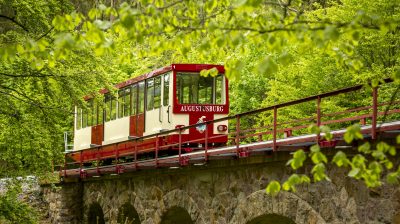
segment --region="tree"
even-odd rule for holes
[[[55,46],[69,43],[66,42],[60,43],[53,32],[54,28],[50,23],[56,15],[71,12],[73,6],[62,1],[19,1],[0,1],[0,21],[2,25],[0,36],[1,55],[0,66],[0,102],[2,106],[0,110],[0,124],[1,128],[0,137],[0,168],[1,176],[15,176],[32,173],[40,174],[51,170],[54,163],[59,164],[62,158],[61,153],[63,141],[61,132],[69,130],[72,123],[73,105],[83,103],[82,96],[109,83],[109,78],[105,70],[107,61],[95,57],[94,54],[84,49],[75,49],[68,52],[68,57],[59,53],[57,60],[50,57],[50,50]]]
[[[61,7],[57,0],[48,4],[40,1],[34,3],[35,16],[28,9],[26,14],[2,16],[11,27],[2,34],[0,55],[2,63],[0,69],[8,80],[2,88],[2,100],[8,107],[3,113],[1,125],[5,127],[22,113],[25,123],[19,121],[18,135],[23,137],[8,139],[6,134],[0,137],[3,151],[2,156],[3,160],[20,156],[26,158],[25,154],[17,151],[31,147],[24,140],[47,136],[46,140],[31,148],[44,147],[43,157],[52,158],[48,154],[62,141],[50,135],[61,131],[68,119],[58,119],[66,114],[59,108],[65,108],[72,113],[71,104],[83,104],[82,96],[89,92],[95,93],[101,85],[112,89],[110,82],[128,77],[135,67],[140,71],[148,70],[153,62],[186,61],[224,63],[227,77],[238,83],[233,85],[236,90],[242,88],[244,83],[254,83],[252,76],[262,77],[258,91],[267,93],[264,103],[269,105],[287,100],[288,91],[293,98],[316,93],[326,89],[355,83],[372,81],[375,86],[382,78],[389,77],[399,78],[399,31],[398,2],[379,0],[374,2],[349,0],[340,1],[267,1],[257,0],[217,1],[184,1],[180,0],[156,1],[143,0],[132,3],[123,3],[118,7],[99,4],[86,14],[70,11],[70,7]],[[286,117],[300,117],[310,108],[306,106],[287,112]],[[319,158],[316,170],[324,171],[321,164],[325,160],[317,146],[311,154]],[[346,98],[328,104],[329,109],[347,108]],[[24,9],[25,5],[15,0],[10,3],[0,2],[9,7]],[[249,106],[237,101],[234,112],[247,110]],[[35,126],[42,127],[35,135],[21,131]],[[48,128],[43,120],[53,117],[54,129]],[[26,167],[23,162],[11,161],[7,166]],[[233,94],[246,99],[254,99],[238,90]],[[357,127],[350,127],[349,132],[353,138],[358,135]],[[390,92],[398,89],[397,84],[387,91],[386,97],[390,97]],[[120,78],[111,78],[110,72],[120,73]],[[392,148],[382,147],[383,153],[390,153]],[[299,151],[296,155],[302,160],[305,156]],[[57,110],[50,116],[47,109]],[[25,21],[30,15],[37,19]],[[147,61],[144,66],[136,61]],[[260,122],[265,122],[269,119],[260,118]],[[6,148],[14,144],[12,151]],[[306,79],[310,81],[296,82]]]

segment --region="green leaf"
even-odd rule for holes
[[[398,83],[400,80],[400,68],[399,68],[395,69],[395,70],[392,77],[395,82]],[[400,142],[398,139],[397,143],[400,144]],[[399,139],[400,134],[399,136],[397,136]]]
[[[369,142],[368,142],[366,142],[364,143],[358,147],[358,151],[363,153],[368,154],[372,152],[370,150],[371,146]]]
[[[397,172],[392,172],[388,174],[386,178],[388,183],[393,184],[398,184],[399,182],[399,176]]]
[[[362,136],[360,125],[358,124],[354,124],[346,129],[346,131],[344,135],[344,140],[349,144],[355,139],[363,139],[363,134]]]
[[[244,5],[245,3],[246,5],[247,0],[233,0],[232,3],[234,6],[239,7]]]
[[[109,29],[111,26],[111,22],[109,21],[96,20],[92,23],[95,25],[100,29],[105,30]]]
[[[347,132],[344,134],[344,138],[345,142],[349,144],[353,141],[354,137],[351,133]]]
[[[390,146],[389,149],[389,153],[391,156],[395,156],[396,154],[396,148],[394,146]]]
[[[377,159],[380,160],[382,160],[386,158],[385,153],[381,151],[377,150],[375,150],[372,152],[372,156]]]
[[[329,141],[331,141],[333,138],[333,134],[329,132],[327,132],[326,134],[325,132],[324,138]]]
[[[359,174],[360,170],[359,168],[353,168],[348,174],[349,177],[355,177]]]
[[[391,161],[388,160],[384,163],[386,168],[387,169],[389,170],[393,168],[393,163]]]
[[[382,142],[382,141],[378,143],[377,146],[376,145],[378,151],[384,152],[384,153],[388,151],[390,147],[386,142]]]
[[[321,132],[325,133],[324,138],[329,141],[333,139],[333,133],[332,135],[331,130],[328,126],[322,125],[320,126]]]
[[[320,164],[316,164],[311,171],[311,172],[313,175],[314,181],[317,182],[324,180],[329,180],[329,179],[326,175],[325,170],[326,172],[326,168],[324,164],[322,163],[318,163]]]
[[[310,183],[311,181],[309,177],[305,175],[301,175],[301,182],[304,183]]]
[[[313,153],[312,158],[312,160],[314,164],[323,163],[327,163],[327,159],[325,155],[321,152],[315,152],[317,153]]]
[[[364,168],[365,166],[366,159],[365,158],[363,155],[358,154],[356,155],[352,158],[352,165],[355,167]]]
[[[94,20],[100,13],[98,9],[94,8],[93,8],[89,11],[88,15],[91,20]]]
[[[321,125],[320,128],[321,132],[325,133],[329,133],[331,131],[329,127],[324,125]]]
[[[315,124],[311,124],[308,128],[308,131],[311,133],[315,134],[319,134],[321,132],[320,128],[316,125]]]
[[[290,164],[292,168],[293,169],[295,170],[303,166],[303,164],[306,159],[306,155],[304,151],[302,150],[297,150],[293,155],[293,159],[289,160],[287,164]]]
[[[268,185],[266,189],[266,193],[273,196],[277,195],[280,191],[281,190],[281,186],[279,182],[274,180],[275,181],[271,181]]]
[[[399,134],[396,138],[396,143],[399,144],[400,144],[400,136]]]
[[[347,166],[349,162],[348,158],[347,160],[347,155],[343,152],[342,151],[338,151],[333,158],[332,161],[334,163],[339,167],[343,166]]]
[[[340,35],[340,33],[338,31],[337,27],[333,26],[327,26],[324,31],[324,35],[326,39],[334,40],[334,41],[338,39]]]
[[[292,188],[292,187],[288,181],[285,181],[283,185],[282,186],[283,190],[288,191]]]
[[[293,56],[287,52],[285,52],[281,54],[278,60],[279,60],[279,61],[282,65],[286,65],[290,64],[293,60]]]
[[[314,153],[320,152],[320,149],[319,145],[313,145],[310,147],[310,151]]]
[[[260,74],[265,76],[270,75],[276,72],[278,68],[276,63],[272,58],[271,56],[267,56],[259,63],[258,67],[258,71]]]
[[[373,79],[371,82],[371,86],[374,88],[379,86],[379,80],[377,79]]]
[[[377,163],[379,162],[374,161],[370,163],[368,167],[372,172],[379,174],[382,172],[382,168],[381,164]]]

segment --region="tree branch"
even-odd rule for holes
[[[17,25],[25,31],[28,32],[30,31],[23,25],[19,22],[14,19],[16,18],[13,18],[3,15],[0,14],[0,18],[3,18],[12,22]]]
[[[55,27],[51,27],[49,30],[37,38],[36,41],[37,41],[48,35],[54,28]]]
[[[178,0],[180,1],[173,2],[168,5],[167,5],[163,7],[158,7],[157,9],[161,11],[169,8],[173,6],[183,2],[183,0]]]
[[[35,77],[41,78],[48,77],[67,77],[65,76],[57,76],[53,74],[42,74],[42,73],[27,75],[23,75],[17,74],[19,75],[9,74],[0,72],[0,76],[1,75],[9,77],[18,78]]]

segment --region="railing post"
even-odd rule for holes
[[[159,137],[160,136],[156,135],[156,140],[155,155],[155,166],[158,167],[158,158],[159,144]]]
[[[372,120],[371,135],[372,139],[376,139],[377,135],[376,129],[377,123],[377,110],[378,102],[377,104],[378,93],[378,89],[377,87],[373,87],[373,93],[372,91],[373,97],[373,107]]]
[[[276,143],[277,133],[277,107],[274,107],[273,116],[273,151],[275,152],[277,149]]]
[[[178,142],[178,146],[179,160],[180,165],[181,165],[181,161],[182,157],[181,159],[182,155],[181,157],[182,151],[182,130],[183,129],[179,128]]]
[[[321,98],[322,97],[318,96],[317,101],[317,124],[316,124],[318,128],[321,126],[321,110],[320,106],[321,102]],[[317,134],[317,138],[316,140],[318,145],[320,141],[320,132],[318,132]]]
[[[119,145],[117,142],[116,149],[116,154],[115,152],[116,158],[115,156],[116,161],[115,170],[118,175],[119,171]]]
[[[138,143],[138,140],[136,139],[134,144],[135,152],[134,156],[135,164],[135,170],[139,169],[138,168],[138,160],[137,156],[138,148],[137,149],[138,145],[137,147]]]
[[[208,124],[206,121],[205,126],[206,124],[205,129],[205,160],[207,163],[208,159],[208,153],[207,155],[208,147]]]
[[[83,152],[81,149],[80,154],[80,165],[79,174],[81,178],[82,176],[82,170],[83,156]]]
[[[236,115],[236,137],[235,141],[236,145],[236,150],[237,156],[239,159],[239,149],[240,135],[239,137],[240,133],[240,116],[238,115]]]
[[[67,177],[67,154],[65,154],[64,159],[64,177]]]
[[[97,164],[96,171],[99,176],[100,174],[99,165],[100,161],[99,150],[98,149],[100,148],[97,148],[96,151]]]

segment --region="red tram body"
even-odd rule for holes
[[[228,127],[228,120],[204,125],[204,122],[226,117],[229,111],[228,82],[224,75],[224,67],[220,65],[198,64],[173,64],[116,85],[118,92],[118,99],[105,90],[101,91],[104,96],[104,108],[95,105],[92,99],[86,98],[88,105],[87,109],[75,107],[74,143],[73,152],[68,154],[76,161],[87,162],[127,155],[138,155],[153,152],[156,147],[160,150],[178,150],[177,142],[187,142],[181,150],[186,152],[202,148],[205,143],[209,147],[224,145],[227,141]],[[218,75],[214,77],[209,76],[204,77],[199,74],[203,70],[208,70],[214,68],[218,70]],[[166,134],[162,133],[198,123],[197,127],[181,130],[180,135],[176,132]],[[140,144],[134,139],[143,139],[142,136],[155,136],[141,140]]]

